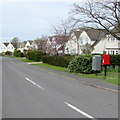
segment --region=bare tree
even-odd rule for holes
[[[17,50],[17,43],[19,40],[19,38],[17,37],[13,37],[15,38],[12,38],[11,42],[14,46]]]
[[[58,25],[56,26],[52,25],[52,29],[54,34],[55,34],[55,37],[58,44],[62,44],[61,45],[63,49],[62,50],[64,55],[65,49],[65,44],[68,40],[69,39],[69,35],[71,27],[69,23],[67,22],[69,21],[65,21],[61,20],[63,21]]]
[[[47,37],[45,36],[40,37],[42,38],[36,38],[36,40],[35,41],[38,47],[38,50],[42,50],[42,51],[46,52],[46,47]]]
[[[94,49],[91,45],[87,43],[86,45],[83,45],[81,49],[83,54],[91,54],[91,53]]]
[[[110,34],[114,37],[118,39],[119,41],[120,39],[120,35],[119,37],[117,33],[116,35],[116,32],[120,32],[120,4],[119,0],[100,1],[92,0],[93,1],[89,1],[83,2],[85,3],[80,5],[78,4],[74,4],[73,8],[70,13],[71,16],[70,19],[74,24],[74,26],[80,25],[79,26],[83,27],[87,26],[88,27],[99,28],[104,29]],[[115,30],[111,30],[110,28],[113,28],[113,26]]]

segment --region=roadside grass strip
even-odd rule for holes
[[[120,75],[120,73],[116,72],[109,72],[108,70],[107,75],[106,79],[104,76],[104,72],[98,73],[97,77],[94,73],[90,74],[75,73],[72,73],[86,78],[90,78],[101,79],[105,82],[111,83],[116,85],[120,85],[120,80],[118,79],[118,75]],[[56,66],[45,63],[42,63],[42,62],[38,64],[37,63],[37,62],[34,64],[35,61],[26,59],[27,58],[22,58],[24,59],[16,59],[22,61],[23,62],[30,63],[30,64],[39,66],[54,70],[66,72],[69,72],[70,73],[67,68],[63,67]]]

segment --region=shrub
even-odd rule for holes
[[[92,55],[78,55],[80,56],[75,56],[75,57],[70,63],[68,66],[68,70],[71,72],[80,73],[92,73],[93,72],[92,69]]]
[[[1,52],[3,53],[0,55],[5,56],[6,55],[5,52]]]
[[[14,52],[14,56],[17,57],[24,57],[24,54],[19,50],[15,50]]]
[[[32,51],[28,51],[27,56],[29,60],[40,61],[42,57],[44,54],[42,51],[38,51],[34,50]]]
[[[48,64],[62,67],[66,67],[67,68],[69,64],[73,57],[74,56],[46,56],[42,57],[43,64],[44,63],[48,63]]]

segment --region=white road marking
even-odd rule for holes
[[[81,114],[86,117],[92,119],[97,120],[95,118],[89,115],[83,111],[72,105],[67,102],[64,102],[67,106],[73,109]]]
[[[33,84],[44,91],[46,89],[42,87],[33,81],[28,78],[25,78],[25,79]]]

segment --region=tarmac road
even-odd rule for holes
[[[47,71],[43,69],[36,66],[30,65],[27,64],[11,58],[5,57],[3,57],[2,60],[2,117],[5,118],[92,118],[90,119],[99,118],[118,118],[118,93],[101,89],[92,87],[87,85],[80,84],[77,80],[73,80],[68,77],[57,74],[53,72]]]

